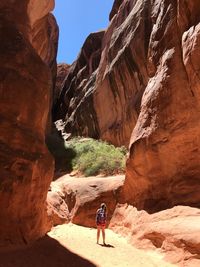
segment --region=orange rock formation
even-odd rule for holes
[[[3,0],[0,4],[0,60],[0,120],[1,124],[0,145],[0,170],[1,174],[0,187],[0,249],[22,244],[27,243],[36,239],[43,235],[47,230],[45,223],[46,209],[45,204],[47,191],[53,174],[53,161],[45,145],[45,134],[48,115],[50,106],[52,87],[52,72],[54,76],[56,68],[55,59],[57,47],[57,26],[53,17],[49,12],[54,8],[54,1],[32,0],[27,1],[21,0],[17,4],[12,1]]]
[[[179,266],[196,267],[200,266],[200,257],[199,259],[200,251],[200,237],[199,233],[200,229],[200,209],[182,206],[178,206],[151,215],[144,211],[138,211],[134,206],[126,205],[118,205],[114,213],[109,227],[116,232],[128,237],[130,243],[138,248],[145,249],[158,250],[165,253],[165,259]]]
[[[70,221],[76,224],[88,227],[96,227],[95,218],[97,210],[102,202],[106,202],[108,215],[107,222],[109,223],[118,201],[121,188],[124,182],[124,176],[98,177],[85,177],[81,178],[75,177],[70,177],[69,175],[65,175],[57,180],[51,183],[51,189],[48,193],[48,207],[49,221],[52,221],[52,224],[55,225]]]

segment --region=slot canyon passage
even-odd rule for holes
[[[86,39],[76,60],[70,65],[56,63],[59,29],[52,12],[55,4],[53,0],[0,0],[0,121],[1,125],[0,136],[0,267],[8,267],[121,266],[156,266],[160,267],[171,266],[200,267],[200,97],[200,0],[115,0],[110,13],[108,28],[91,34]],[[67,167],[69,154],[57,152],[59,146],[65,150],[64,139],[82,135],[86,141],[90,138],[104,141],[117,147],[125,146],[128,150],[125,173],[105,176],[80,177],[79,172],[71,172]],[[108,214],[106,238],[107,246],[96,245],[95,212],[102,202],[106,202]]]

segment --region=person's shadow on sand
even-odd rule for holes
[[[109,244],[100,244],[102,247],[115,248],[113,245]]]

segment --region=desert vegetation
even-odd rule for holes
[[[91,138],[85,138],[77,137],[65,142],[64,146],[66,150],[74,151],[74,155],[72,161],[72,169],[76,171],[85,176],[89,176],[101,174],[106,175],[111,175],[124,173],[125,169],[125,162],[127,151],[126,147],[116,147],[106,142],[95,140]]]

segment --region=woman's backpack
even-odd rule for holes
[[[106,221],[106,213],[104,209],[101,208],[97,210],[97,220],[96,218],[97,222],[97,223],[104,224]]]

